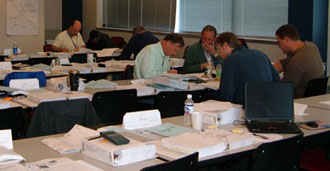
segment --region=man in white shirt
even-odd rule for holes
[[[52,51],[59,52],[66,52],[79,51],[79,47],[85,47],[85,43],[82,38],[81,34],[79,33],[81,29],[81,22],[77,20],[74,20],[70,25],[70,27],[66,30],[63,31],[57,35],[55,40],[53,44],[52,45]]]

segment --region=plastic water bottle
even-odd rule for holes
[[[17,44],[18,43],[14,42],[13,47],[13,54],[16,55],[18,54],[18,49]]]
[[[221,64],[217,64],[216,67],[216,80],[219,81],[220,81],[221,78],[222,66]]]
[[[192,122],[192,118],[191,118],[192,116],[191,115],[194,109],[194,103],[192,99],[192,95],[190,94],[188,94],[187,97],[186,101],[185,99],[184,112],[184,126],[189,128],[193,125],[191,124]]]

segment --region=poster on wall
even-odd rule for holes
[[[7,0],[7,34],[10,35],[38,35],[38,8],[39,0]]]

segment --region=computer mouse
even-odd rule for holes
[[[318,127],[318,124],[314,121],[310,121],[305,124],[308,126],[314,128]]]

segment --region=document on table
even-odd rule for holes
[[[5,165],[11,164],[13,163],[17,163],[25,160],[22,156],[16,153],[11,149],[9,149],[3,146],[0,146],[0,166]]]
[[[54,158],[52,159],[47,159],[41,160],[37,162],[30,164],[30,166],[32,169],[33,170],[39,170],[58,171],[66,170],[75,171],[86,171],[84,170],[93,171],[101,171],[103,170],[99,168],[84,161],[80,160],[78,160],[74,161],[68,158]]]
[[[322,101],[318,103],[321,103],[326,105],[330,105],[330,100],[328,101]]]
[[[308,114],[304,113],[308,106],[309,105],[297,103],[294,103],[294,115],[299,116],[304,116]]]
[[[82,142],[87,139],[93,137],[98,137],[99,135],[100,134],[96,131],[82,126],[76,124],[69,132],[62,137],[53,138],[49,138],[42,140],[42,144],[43,143],[49,147],[62,154],[66,154],[71,153],[78,152],[82,150]]]
[[[156,127],[149,128],[144,130],[145,131],[154,133],[159,135],[168,137],[180,135],[180,134],[188,132],[190,132],[194,131],[188,128],[176,125],[169,123],[164,123],[166,124],[162,124]]]

